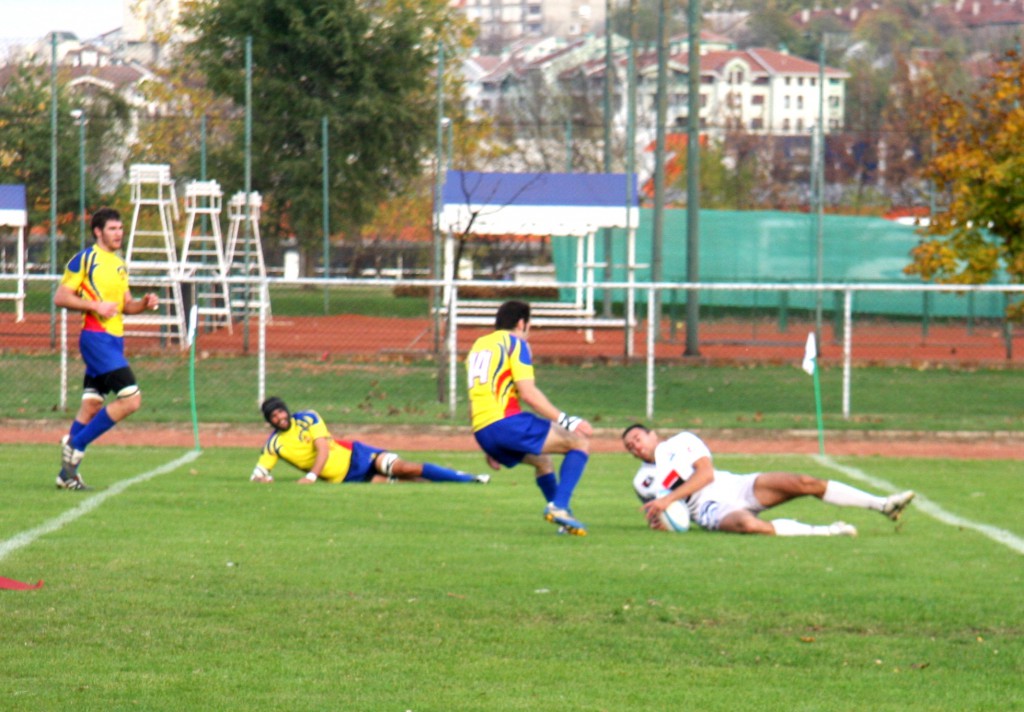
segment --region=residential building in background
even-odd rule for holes
[[[847,73],[768,48],[732,49],[728,38],[702,33],[702,53],[700,57],[700,130],[711,133],[741,130],[754,134],[801,135],[818,125],[821,113],[826,133],[843,129]],[[527,107],[530,91],[571,96],[578,106],[591,106],[602,97],[606,67],[604,37],[590,37],[564,43],[539,56],[524,42],[503,56],[471,55],[464,63],[463,72],[470,112],[476,115],[514,112]],[[670,44],[667,124],[670,129],[683,129],[688,123],[689,70],[687,41],[676,38]],[[637,53],[637,127],[653,131],[656,113],[657,53],[647,47]],[[628,41],[623,37],[613,36],[613,124],[625,127],[628,85]]]
[[[479,43],[489,47],[500,45],[522,38],[539,38],[547,36],[573,38],[588,34],[604,33],[606,0],[453,0],[452,6],[463,12],[468,19],[479,27]]]

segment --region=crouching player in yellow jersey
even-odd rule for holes
[[[476,340],[466,359],[473,434],[492,468],[513,467],[522,462],[535,467],[537,484],[547,503],[543,513],[546,520],[559,526],[559,531],[579,536],[586,536],[586,526],[574,518],[570,508],[570,501],[575,488],[582,476],[589,457],[589,438],[594,432],[586,420],[558,410],[535,384],[531,352],[527,341],[530,319],[530,305],[520,301],[507,301],[497,311],[494,332]],[[550,454],[564,454],[557,480]],[[520,401],[525,402],[535,413],[522,411]]]
[[[123,226],[119,213],[111,208],[102,208],[91,217],[91,228],[95,241],[94,245],[74,255],[68,263],[54,297],[54,304],[59,307],[83,312],[83,325],[79,340],[79,349],[85,365],[85,372],[82,402],[68,433],[62,440],[62,466],[56,482],[58,488],[70,490],[88,490],[77,470],[87,446],[141,407],[141,393],[124,353],[124,333],[123,314],[135,314],[158,307],[158,295],[150,293],[137,300],[130,294],[126,266],[116,252],[122,247]],[[115,393],[115,399],[105,406],[105,397]]]
[[[386,482],[399,480],[410,481],[453,482],[487,484],[490,475],[474,475],[463,473],[429,463],[418,463],[400,459],[398,455],[357,441],[335,440],[330,434],[322,418],[313,410],[290,412],[285,402],[276,396],[264,401],[261,407],[265,420],[275,429],[265,444],[250,479],[255,482],[274,482],[271,472],[280,458],[306,474],[298,480],[298,484],[312,484],[320,480],[332,483]]]

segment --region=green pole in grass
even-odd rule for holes
[[[818,362],[818,355],[815,334],[813,331],[808,334],[802,366],[803,370],[813,377],[817,429],[820,455],[825,456],[823,421],[821,395]]]
[[[194,440],[194,450],[199,451],[200,447],[197,412],[196,397],[195,364],[197,323],[198,317],[198,307],[194,303],[191,308],[189,317],[188,340],[190,349],[189,364],[189,382],[191,417],[192,421]]]
[[[819,454],[824,456],[825,454],[823,423],[822,406],[819,373],[817,365],[817,358],[815,362],[813,377],[816,412],[816,417],[819,447]]]

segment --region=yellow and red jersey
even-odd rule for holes
[[[320,473],[321,479],[334,483],[343,481],[349,472],[352,456],[352,448],[351,443],[337,441],[332,438],[323,420],[316,411],[308,410],[291,414],[290,427],[285,431],[276,431],[269,436],[259,457],[258,464],[270,472],[280,459],[307,473],[316,461],[316,452],[315,441],[320,438],[328,438],[330,448],[327,462]]]
[[[530,348],[526,341],[506,330],[499,330],[476,340],[466,359],[469,399],[472,418],[472,428],[474,432],[521,411],[516,382],[524,380],[535,380]]]
[[[83,330],[106,333],[112,336],[122,337],[124,333],[123,310],[129,295],[128,273],[124,262],[118,255],[93,246],[75,254],[68,263],[60,284],[66,287],[82,298],[95,301],[113,302],[118,305],[117,314],[105,320],[92,312],[84,312]]]

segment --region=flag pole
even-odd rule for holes
[[[189,349],[189,378],[190,406],[194,440],[194,450],[200,451],[200,445],[196,398],[196,375],[195,371],[196,351],[196,339],[198,315],[198,305],[193,303],[190,310],[187,338]]]
[[[819,455],[825,456],[824,435],[820,383],[817,356],[814,360],[813,382],[814,388],[817,427],[819,447]]]

